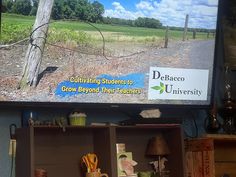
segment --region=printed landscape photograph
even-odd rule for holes
[[[218,0],[116,0],[112,1],[102,0],[2,0],[0,51],[0,103],[8,102],[79,103],[156,104],[184,104],[188,105],[195,104],[206,105],[210,103],[214,60],[216,29],[218,5]],[[193,80],[200,76],[205,77],[206,96],[204,98],[198,95],[202,93],[197,87],[189,90],[184,90],[182,86],[177,83],[178,87],[175,91],[174,99],[165,96],[171,91],[173,83],[178,81],[184,83],[186,79]],[[160,79],[156,86],[150,86],[150,78]],[[195,76],[191,77],[192,70]],[[182,98],[183,94],[188,95]],[[195,95],[197,97],[187,97]],[[182,69],[185,73],[181,74]]]

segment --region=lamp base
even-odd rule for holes
[[[159,177],[169,177],[170,175],[170,171],[168,170],[164,170],[160,172],[159,173]]]

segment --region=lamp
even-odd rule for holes
[[[149,140],[146,151],[146,155],[153,156],[158,156],[158,161],[154,161],[149,163],[153,164],[155,169],[158,174],[159,172],[160,177],[163,177],[163,173],[162,173],[165,168],[165,164],[164,163],[168,160],[164,157],[161,158],[161,156],[167,155],[170,154],[170,151],[168,146],[162,134],[160,132],[159,134]]]

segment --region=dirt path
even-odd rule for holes
[[[143,73],[147,76],[150,66],[185,68],[201,68],[208,69],[212,64],[212,48],[214,41],[188,41],[184,42],[181,41],[177,42],[170,42],[167,49],[157,46],[149,47],[145,46],[123,45],[119,48],[123,55],[128,55],[137,52],[136,54],[127,57],[119,58],[109,56],[107,61],[103,56],[87,55],[56,48],[48,45],[45,52],[41,69],[41,79],[36,89],[21,90],[17,90],[18,83],[20,78],[22,69],[24,64],[24,56],[26,48],[26,45],[16,46],[10,49],[0,49],[0,100],[13,100],[54,101],[72,101],[85,100],[89,102],[94,100],[94,96],[90,96],[81,94],[78,96],[71,98],[59,98],[54,95],[57,84],[68,79],[70,76],[77,76],[96,77],[102,74],[107,74],[115,76],[120,76],[125,75],[128,73]],[[136,102],[141,100],[145,100],[147,93],[144,92],[131,101]],[[105,101],[112,101],[109,95],[106,96],[97,94],[97,97]],[[116,95],[115,100],[125,101],[123,95]],[[148,77],[145,83],[145,88],[147,86]],[[128,101],[131,97],[127,96],[126,98]]]

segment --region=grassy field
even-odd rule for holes
[[[96,28],[98,28],[102,33],[107,43],[108,42],[137,42],[142,43],[163,41],[165,34],[165,29],[156,29],[136,27],[118,26],[114,25],[98,24],[92,24],[97,27],[95,28],[87,23],[75,21],[64,21],[54,21],[50,24],[49,33],[49,42],[60,42],[75,41],[81,43],[91,43],[91,41],[101,41],[102,37]],[[31,16],[25,16],[13,14],[3,14],[2,19],[2,24],[1,44],[15,42],[21,39],[28,37],[31,31],[34,21],[35,17]],[[171,40],[181,40],[183,32],[181,31],[175,31],[169,30],[169,36]],[[205,33],[197,33],[196,38],[199,39],[205,39],[208,35]],[[189,38],[192,38],[192,34],[189,32]]]

